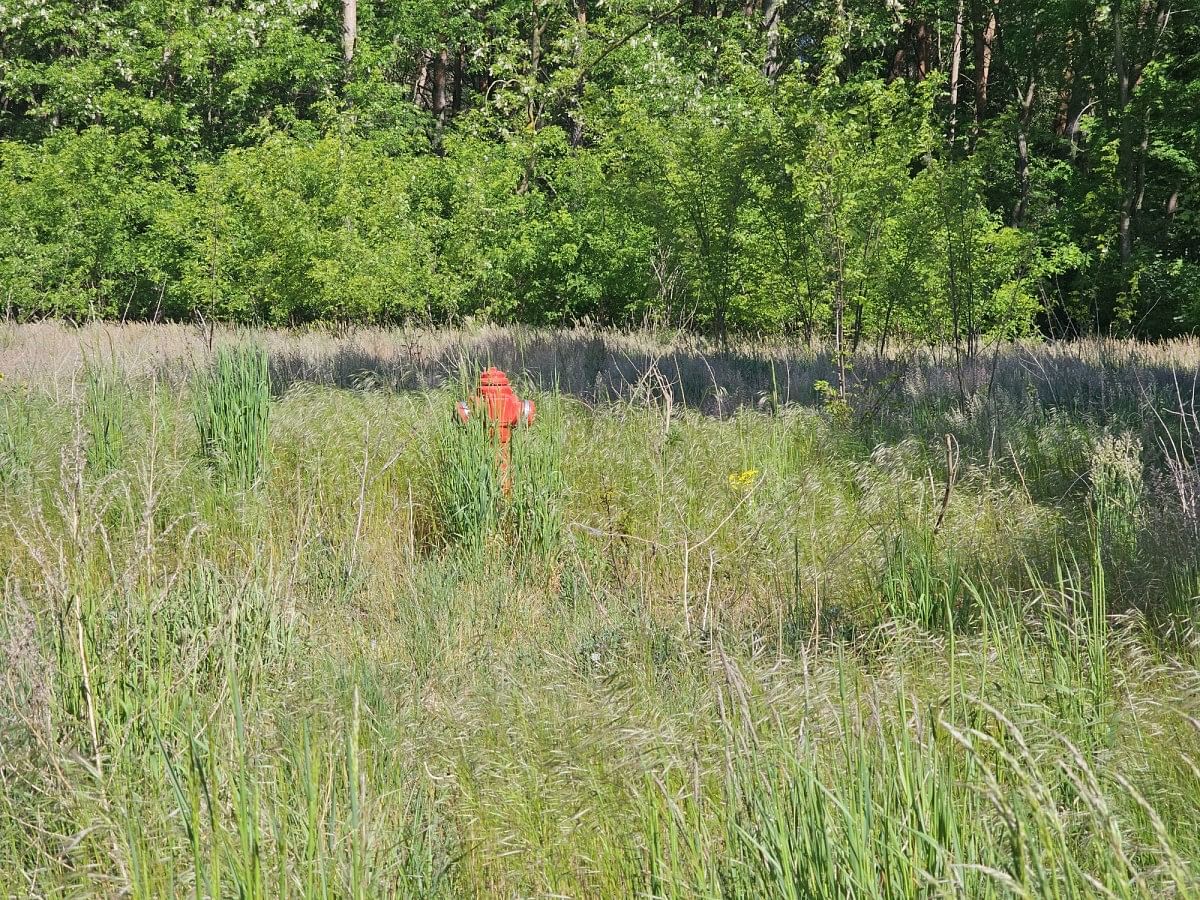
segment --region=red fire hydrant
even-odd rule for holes
[[[522,400],[516,396],[505,373],[494,367],[489,367],[481,373],[477,393],[468,401],[461,401],[456,404],[455,410],[458,421],[465,425],[476,415],[483,417],[489,431],[499,444],[499,463],[503,489],[507,494],[511,487],[510,465],[511,459],[510,439],[514,427],[527,427],[533,423],[537,410],[532,400]]]

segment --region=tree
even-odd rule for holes
[[[1121,0],[1106,6],[1070,0],[918,0],[896,5],[863,0],[412,0],[402,3],[206,0],[17,0],[0,11],[0,184],[7,214],[0,222],[0,290],[12,314],[194,316],[196,304],[272,321],[341,316],[454,316],[465,312],[543,322],[585,317],[624,323],[655,316],[724,336],[736,330],[784,330],[853,345],[940,334],[972,354],[987,327],[978,316],[997,292],[1045,299],[1042,326],[1056,334],[1115,329],[1152,336],[1196,327],[1198,51],[1197,13],[1173,0]],[[1002,259],[1020,290],[989,284]],[[345,203],[350,171],[372,188]],[[403,279],[387,271],[392,264],[412,267]]]

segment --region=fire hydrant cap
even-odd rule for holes
[[[505,373],[497,368],[491,366],[480,374],[480,387],[502,387],[509,386],[510,383]]]

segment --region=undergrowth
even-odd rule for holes
[[[1177,481],[1153,434],[1133,434],[1129,417],[1051,411],[1021,394],[925,409],[922,428],[887,424],[783,402],[717,419],[655,397],[593,405],[522,382],[540,416],[512,437],[511,487],[505,491],[492,436],[450,421],[463,386],[400,394],[366,381],[356,390],[297,384],[272,400],[263,351],[224,351],[178,390],[150,374],[95,367],[63,391],[8,380],[0,393],[0,895],[37,896],[844,898],[1190,896],[1200,891],[1200,686],[1195,626],[1200,566]],[[1004,428],[980,422],[1004,408]]]

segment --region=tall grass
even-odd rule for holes
[[[0,483],[8,484],[14,482],[27,470],[32,450],[32,426],[30,408],[18,390],[0,384]]]
[[[1140,442],[1136,437],[1127,434],[1117,437],[1106,435],[1098,442],[1093,450],[1090,467],[1092,502],[1099,539],[1107,556],[1128,559],[1135,553],[1143,518],[1143,489],[1142,450]]]
[[[543,404],[540,422],[532,430],[522,426],[513,430],[507,457],[507,487],[504,469],[505,452],[496,435],[479,416],[464,425],[448,417],[439,423],[434,436],[432,462],[427,476],[432,485],[437,519],[447,539],[478,550],[490,536],[502,538],[519,557],[544,558],[554,553],[565,535],[564,504],[567,488],[562,470],[563,434],[556,404]]]
[[[717,420],[666,398],[588,405],[558,394],[538,394],[538,423],[513,435],[511,492],[502,491],[491,437],[449,423],[458,390],[397,394],[365,380],[357,390],[295,386],[270,402],[262,354],[229,351],[175,392],[121,369],[85,403],[34,381],[0,385],[11,467],[0,498],[0,896],[857,898],[1182,897],[1200,893],[1200,697],[1195,619],[1200,561],[1153,434],[1131,434],[1128,418],[1020,401],[998,423],[984,397],[942,413],[931,399],[908,431],[784,402]],[[88,454],[98,435],[117,434],[107,458]],[[198,466],[191,426],[212,437]],[[951,428],[963,453],[954,467],[944,453]]]
[[[462,426],[447,417],[439,426],[435,439],[434,466],[429,476],[432,483],[438,518],[448,539],[478,548],[498,524],[503,501],[503,480],[500,468],[500,445],[480,416]]]
[[[230,483],[244,487],[253,485],[263,470],[268,444],[268,422],[270,402],[270,387],[266,352],[253,345],[218,348],[211,366],[197,377],[194,399],[194,416],[199,437],[201,454],[211,467]]]
[[[110,366],[91,364],[84,371],[84,399],[82,417],[88,437],[86,456],[88,467],[97,475],[105,475],[121,464],[126,443],[125,430],[125,413],[129,398],[120,371]]]
[[[513,440],[511,501],[506,511],[505,526],[517,553],[523,557],[545,559],[557,553],[564,538],[567,525],[565,517],[568,489],[563,469],[563,458],[565,437],[560,405],[549,397],[539,403],[539,419],[531,429],[518,429]]]

